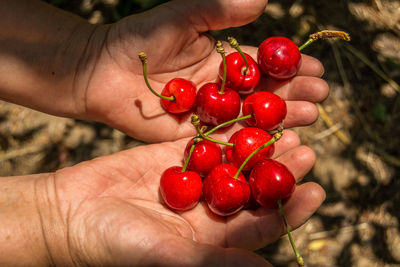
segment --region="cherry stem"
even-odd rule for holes
[[[219,94],[224,94],[224,91],[226,80],[227,67],[226,60],[225,52],[221,41],[217,41],[216,45],[216,49],[219,54],[221,55],[223,63],[224,70],[223,75],[221,86],[220,91],[219,89]]]
[[[207,136],[211,134],[221,128],[233,123],[243,120],[251,118],[254,115],[250,114],[245,116],[236,118],[231,120],[218,125],[207,132],[203,135]]]
[[[201,137],[199,138],[205,139],[212,142],[228,146],[233,146],[233,144],[231,143],[225,142],[211,138],[207,136],[203,133],[203,127],[200,127],[200,119],[198,115],[194,114],[192,114],[191,119],[191,124],[195,126],[199,136]]]
[[[205,139],[212,142],[224,145],[233,147],[233,143],[226,142],[214,139],[207,136],[202,132],[199,126],[196,126],[196,129],[201,138]]]
[[[242,72],[243,75],[246,75],[248,72],[249,68],[249,64],[247,59],[240,47],[236,39],[232,37],[228,37],[228,41],[231,47],[237,50],[240,54],[245,62],[246,66],[244,70]]]
[[[182,173],[186,171],[187,168],[192,154],[195,148],[195,146],[197,143],[196,139],[194,139],[194,142],[190,149],[188,156],[181,171]]]
[[[198,116],[199,115],[193,114],[191,118],[191,123],[195,126],[197,131],[199,134],[196,138],[201,138],[217,143],[229,146],[234,146],[232,145],[234,144],[221,141],[208,137],[208,135],[212,134],[213,133],[219,129],[233,123],[243,120],[251,118],[253,115],[251,114],[233,119],[220,124],[216,126],[204,134],[204,129],[199,127],[200,123],[200,120]]]
[[[286,230],[289,240],[294,252],[299,266],[304,266],[304,261],[302,257],[298,251],[293,240],[289,226],[284,212],[282,203],[281,199],[278,199],[277,201],[279,208],[280,213],[282,217]]]
[[[150,85],[149,80],[148,82],[147,67],[147,55],[143,52],[142,52],[138,55],[142,63],[143,70],[143,74],[145,82],[149,90],[155,95],[163,99],[170,101],[174,101],[175,99],[175,97],[173,96],[169,96],[171,97],[164,96],[156,92]]]
[[[309,39],[303,44],[299,47],[299,51],[301,51],[315,41],[316,40],[309,38],[311,39]]]
[[[280,139],[282,137],[283,133],[282,132],[278,132],[274,134],[270,140],[256,149],[246,158],[237,171],[234,177],[236,179],[238,178],[241,172],[249,160],[256,154],[263,149],[269,146]]]
[[[349,34],[343,31],[327,30],[323,30],[309,35],[309,39],[302,45],[299,47],[299,51],[303,50],[305,48],[315,41],[319,39],[339,39],[347,41],[350,41],[350,37]]]

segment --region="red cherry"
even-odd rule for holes
[[[192,109],[195,102],[196,96],[196,88],[194,84],[190,81],[182,78],[175,78],[168,82],[165,86],[161,94],[162,95],[168,97],[173,96],[175,100],[169,101],[171,100],[161,99],[161,103],[164,109],[169,112],[174,114],[178,114],[186,112]]]
[[[222,160],[222,150],[218,144],[207,140],[202,140],[196,144],[194,149],[191,155],[189,163],[187,168],[197,173],[202,176],[206,176],[216,165],[221,164]],[[192,138],[188,143],[185,149],[184,154],[184,160],[186,161],[194,141]]]
[[[226,56],[227,71],[226,78],[226,86],[236,91],[241,94],[247,94],[252,93],[254,89],[258,84],[260,80],[260,73],[258,65],[254,59],[248,54],[244,53],[249,65],[247,72],[245,74],[246,64],[243,58],[239,52],[235,52]],[[219,68],[219,75],[221,79],[223,78],[224,68],[222,61]]]
[[[161,177],[160,184],[160,191],[163,198],[165,202],[170,208],[181,211],[190,209],[194,207],[198,202],[200,198],[202,191],[202,181],[200,177],[196,172],[190,171],[181,172],[182,168],[178,166],[174,166],[169,168],[164,171]]]
[[[224,150],[225,154],[226,160],[232,163],[234,162],[233,151],[233,147],[229,146],[225,146]],[[236,140],[237,135],[239,131],[237,131],[233,133],[228,142],[234,144],[234,143]],[[239,164],[238,168],[240,166]],[[235,166],[237,166],[236,164]]]
[[[165,86],[161,94],[157,93],[151,86],[148,80],[147,67],[147,57],[146,53],[142,52],[138,54],[138,55],[142,63],[143,71],[143,76],[146,84],[150,91],[155,95],[161,99],[161,104],[165,110],[169,112],[174,114],[178,114],[186,112],[192,109],[195,102],[196,96],[196,89],[195,85],[191,82],[187,80],[180,78],[176,78],[169,81]]]
[[[277,205],[277,200],[285,200],[289,198],[295,189],[296,183],[295,179],[293,175],[288,169],[285,165],[274,160],[270,159],[266,159],[255,166],[252,170],[249,177],[249,182],[253,197],[258,203],[264,207],[269,208],[275,208]]]
[[[213,125],[215,126],[227,121],[234,119],[238,117],[240,111],[240,107],[241,103],[239,94],[235,91],[225,87],[224,92],[220,94],[220,87],[222,86],[217,83],[207,83],[200,88],[197,95],[195,106],[195,112],[203,123],[209,125]]]
[[[260,128],[267,131],[274,129],[280,125],[286,116],[287,112],[287,109],[285,101],[277,95],[273,93],[262,91],[253,94],[249,96],[244,100],[243,105],[243,114],[244,116],[252,114],[252,118],[246,119],[248,125]]]
[[[232,162],[232,164],[239,168],[247,157],[255,150],[272,139],[271,135],[265,131],[261,129],[253,127],[248,127],[240,130],[234,133],[230,138],[229,142],[234,144],[233,147],[225,147],[225,154],[228,161]],[[274,144],[273,144],[263,149],[253,156],[246,164],[243,169],[244,171],[252,169],[254,165],[263,160],[270,157],[274,151]]]
[[[297,46],[294,42],[287,38],[283,37],[270,37],[262,42],[258,49],[257,59],[261,72],[266,75],[278,80],[287,79],[293,77],[297,72],[300,66],[301,62],[301,55],[299,50]]]
[[[216,166],[204,180],[203,195],[211,211],[222,216],[228,216],[240,211],[250,198],[250,189],[243,174],[240,174],[236,180],[234,177],[238,169],[233,165],[224,163]]]

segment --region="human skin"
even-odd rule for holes
[[[279,238],[284,232],[281,219],[275,210],[242,211],[238,214],[224,219],[211,216],[203,202],[186,213],[175,213],[166,208],[160,200],[158,190],[160,174],[168,167],[182,164],[183,151],[188,139],[183,137],[196,135],[188,117],[176,117],[165,113],[158,100],[146,88],[137,54],[144,50],[148,55],[149,79],[154,88],[160,88],[173,77],[188,78],[198,85],[217,80],[220,57],[214,50],[214,40],[202,32],[243,25],[255,19],[263,12],[266,0],[241,1],[215,0],[171,1],[151,11],[129,17],[110,25],[90,25],[84,20],[35,0],[8,0],[0,7],[0,98],[15,103],[55,115],[104,122],[136,138],[149,142],[167,142],[139,147],[83,163],[52,173],[0,178],[0,266],[127,266],[269,266],[266,261],[252,252]],[[308,125],[316,119],[318,114],[314,104],[326,98],[329,88],[320,77],[323,72],[322,64],[314,58],[303,55],[302,65],[296,77],[288,81],[280,82],[264,79],[259,87],[273,91],[287,100],[288,112],[285,127]],[[309,148],[300,145],[299,137],[293,132],[285,131],[283,138],[276,143],[276,158],[288,166],[299,181],[311,167],[316,157]],[[324,190],[313,182],[300,185],[285,206],[289,224],[294,228],[302,224],[317,209],[324,199]],[[255,56],[256,47],[242,47],[245,52]],[[225,140],[234,128],[215,137]]]
[[[116,23],[108,25],[93,25],[76,16],[57,9],[37,0],[8,1],[0,7],[0,38],[0,98],[5,100],[55,115],[103,122],[126,133],[135,138],[148,142],[167,141],[194,135],[195,131],[190,123],[189,116],[172,116],[164,111],[158,99],[147,88],[143,79],[141,63],[138,57],[138,52],[147,52],[149,80],[154,89],[160,92],[166,83],[173,78],[180,77],[193,81],[198,87],[207,82],[215,82],[218,78],[218,67],[221,60],[220,56],[215,50],[215,40],[204,32],[243,25],[254,20],[264,11],[267,0],[236,1],[216,0],[172,1],[146,12],[127,17]],[[301,67],[296,77],[288,81],[277,83],[267,79],[262,79],[259,88],[279,93],[287,102],[289,114],[296,109],[296,116],[288,116],[285,121],[285,127],[307,125],[316,120],[318,113],[314,103],[324,100],[328,93],[328,86],[320,77],[324,71],[320,61],[303,54]],[[256,48],[243,46],[243,50],[255,58]],[[230,53],[233,49],[225,43],[225,52]]]
[[[260,248],[278,239],[285,231],[278,210],[261,208],[254,210],[243,210],[233,216],[221,217],[212,214],[205,203],[199,203],[193,210],[177,213],[172,211],[161,201],[159,193],[159,180],[163,171],[169,167],[182,164],[182,152],[189,139],[182,139],[178,141],[137,147],[111,155],[102,157],[51,173],[0,179],[0,266],[164,266],[270,266],[267,262],[252,251]],[[284,207],[290,227],[296,228],[305,222],[321,204],[325,196],[323,189],[315,183],[304,183],[298,187]],[[308,147],[299,145],[299,139],[295,133],[288,130],[276,144],[276,151],[273,157],[287,165],[298,181],[309,171],[315,160],[314,154]],[[215,136],[223,140],[228,138],[223,133]]]

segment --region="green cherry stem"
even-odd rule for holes
[[[197,115],[193,115],[192,118],[192,124],[196,126],[196,129],[199,134],[200,131],[200,134],[198,136],[194,137],[195,143],[197,143],[196,139],[201,139],[199,140],[206,139],[210,141],[214,140],[217,141],[219,140],[212,139],[207,136],[209,135],[221,128],[232,123],[247,119],[252,117],[252,114],[241,117],[237,118],[236,118],[218,125],[213,128],[207,132],[205,133],[203,133],[206,128],[206,126],[204,126],[201,128],[199,128],[199,119]],[[224,143],[229,146],[233,146],[233,144],[231,143]],[[218,141],[221,142],[223,141]],[[193,146],[195,145],[194,143]]]
[[[250,114],[248,115],[236,118],[231,120],[218,125],[213,128],[205,133],[203,134],[206,136],[207,136],[211,134],[219,129],[228,125],[232,123],[234,123],[243,120],[251,118],[254,115]]]
[[[220,91],[219,89],[219,94],[224,94],[224,90],[226,81],[226,77],[227,69],[226,58],[224,49],[222,45],[222,42],[218,40],[216,44],[216,48],[217,52],[221,55],[223,63],[224,70],[223,75],[221,86]]]
[[[240,47],[236,39],[232,37],[227,37],[228,41],[231,47],[237,50],[237,52],[239,52],[245,62],[246,66],[242,71],[242,74],[245,75],[247,74],[249,68],[249,64],[247,59]]]
[[[182,173],[186,171],[187,168],[192,154],[195,148],[196,143],[197,143],[196,139],[194,139],[194,142],[190,149],[188,156],[181,171]]]
[[[267,142],[253,151],[244,161],[237,171],[234,177],[236,179],[238,178],[241,172],[249,160],[256,154],[263,149],[267,147],[277,141],[282,137],[283,133],[281,132],[276,132],[271,139]]]
[[[142,52],[138,54],[138,55],[142,63],[143,70],[143,74],[145,82],[149,90],[155,95],[163,99],[170,101],[174,101],[175,99],[175,97],[173,96],[169,96],[171,97],[164,96],[156,92],[150,85],[149,80],[148,82],[147,67],[147,57],[146,53]]]
[[[303,44],[299,47],[299,51],[301,51],[315,41],[316,40],[309,38],[311,39],[309,39]]]
[[[194,114],[192,114],[191,119],[191,123],[195,126],[197,131],[200,138],[205,139],[212,142],[228,146],[233,146],[233,143],[224,142],[219,140],[214,139],[207,136],[203,133],[202,127],[200,127],[200,120],[198,115]]]
[[[304,266],[304,261],[302,257],[298,251],[293,240],[289,226],[284,212],[282,203],[281,199],[278,199],[278,204],[280,213],[282,217],[290,243],[292,247],[296,257],[298,265],[300,266]]]
[[[196,126],[196,129],[200,137],[209,141],[223,145],[229,146],[233,147],[234,144],[232,143],[226,142],[219,140],[211,138],[205,135],[201,130],[199,126]]]

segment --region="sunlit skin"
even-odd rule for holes
[[[65,263],[77,260],[93,265],[98,262],[113,266],[150,266],[154,265],[173,266],[180,264],[187,266],[245,266],[250,263],[254,266],[270,266],[252,251],[258,249],[278,239],[284,232],[281,219],[277,210],[259,208],[255,210],[243,210],[231,217],[215,217],[202,202],[190,210],[177,213],[164,205],[159,193],[160,179],[163,172],[171,166],[180,166],[182,162],[182,153],[189,139],[177,141],[138,147],[83,163],[48,174],[15,178],[3,178],[1,185],[2,198],[10,192],[3,190],[3,185],[8,183],[7,188],[21,189],[24,196],[24,213],[19,212],[21,208],[15,208],[5,215],[14,222],[10,225],[4,225],[8,220],[2,222],[2,229],[9,229],[19,220],[26,222],[19,226],[12,240],[18,240],[17,247],[29,246],[29,240],[36,239],[34,250],[24,251],[24,257],[40,258],[42,264],[49,252],[55,263]],[[275,152],[272,157],[286,165],[293,174],[297,182],[311,169],[315,161],[315,156],[311,149],[300,145],[300,140],[294,132],[284,131],[283,137],[275,144]],[[294,229],[302,224],[320,205],[324,199],[324,190],[318,185],[310,182],[298,186],[284,207],[290,225]],[[35,198],[43,219],[39,220],[36,213],[36,205],[26,200]],[[227,140],[226,134],[214,134],[215,138]],[[44,239],[52,250],[47,252]],[[60,231],[54,231],[54,225],[60,226]],[[220,261],[228,256],[230,261]],[[15,247],[9,242],[7,248]],[[68,228],[68,237],[64,234]],[[25,238],[29,232],[30,239]],[[16,195],[21,199],[21,193]],[[177,253],[182,257],[176,258]]]
[[[74,37],[69,46],[67,37],[55,39],[62,45],[70,48],[66,53],[66,58],[55,58],[55,62],[47,61],[41,70],[47,75],[32,77],[31,72],[10,72],[0,80],[2,87],[10,86],[4,90],[4,98],[12,102],[37,109],[47,113],[89,120],[101,121],[138,139],[149,142],[166,141],[196,135],[188,117],[178,118],[167,113],[160,104],[160,100],[150,93],[143,79],[141,62],[137,55],[142,51],[146,51],[148,58],[149,81],[153,88],[161,90],[170,79],[179,77],[191,80],[199,89],[204,83],[218,81],[218,67],[222,58],[215,50],[215,39],[203,32],[244,25],[251,22],[264,12],[266,0],[238,1],[221,0],[217,2],[196,0],[194,1],[172,1],[147,12],[127,17],[115,24],[93,26],[80,18],[45,9],[39,17],[44,18],[49,14],[56,14],[45,24],[50,27],[54,24],[55,32],[60,24],[69,21],[71,29],[80,28],[79,34],[65,34]],[[301,126],[308,125],[316,120],[318,113],[314,103],[322,101],[328,94],[328,87],[325,81],[319,78],[324,71],[320,62],[314,58],[302,54],[302,63],[295,77],[287,81],[279,82],[263,77],[257,89],[273,91],[288,101],[289,115],[296,109],[296,116],[288,116],[285,121],[285,127]],[[243,51],[255,58],[257,54],[257,48],[241,45]],[[20,55],[28,53],[34,46],[22,47],[16,54]],[[29,34],[21,29],[15,30],[15,25],[22,26],[16,22],[10,30],[23,33],[28,38]],[[33,10],[44,3],[24,1],[33,6]],[[225,53],[229,54],[235,50],[224,43]],[[54,47],[53,43],[38,46],[45,48]],[[46,95],[51,101],[36,97],[38,95]],[[48,38],[58,36],[52,32],[44,36]],[[34,57],[31,60],[34,67],[39,59]],[[34,49],[31,54],[39,57],[40,53]],[[88,49],[85,49],[77,44],[87,44]],[[43,36],[43,29],[37,30]],[[20,43],[30,43],[28,39]],[[5,67],[10,64],[3,61]],[[65,20],[53,22],[61,18]],[[17,48],[13,43],[13,50]],[[16,5],[20,2],[11,2]],[[26,91],[28,85],[30,90]]]
[[[159,143],[133,148],[111,155],[98,158],[50,173],[27,176],[2,178],[0,184],[0,234],[5,243],[0,241],[0,265],[9,266],[23,265],[28,266],[71,265],[102,266],[270,266],[265,259],[253,252],[280,238],[284,233],[281,217],[277,211],[263,208],[241,211],[232,216],[222,218],[213,216],[203,201],[187,212],[174,212],[160,198],[160,176],[170,166],[183,166],[183,149],[196,132],[188,117],[178,118],[167,113],[145,85],[138,53],[145,50],[149,58],[149,79],[154,88],[161,88],[173,78],[184,77],[198,86],[218,80],[218,68],[221,58],[215,50],[215,40],[204,32],[249,24],[265,11],[266,0],[217,0],[171,1],[151,11],[128,17],[112,25],[91,25],[81,18],[54,9],[40,1],[9,1],[0,7],[2,25],[0,33],[4,37],[0,43],[1,54],[8,55],[0,58],[0,65],[13,70],[0,72],[0,92],[2,99],[55,115],[103,122],[140,140]],[[315,103],[324,100],[328,94],[328,85],[320,78],[324,69],[319,60],[303,55],[301,65],[295,77],[282,83],[263,77],[257,89],[269,90],[281,96],[287,103],[286,128],[312,124],[318,115]],[[276,142],[273,158],[285,164],[299,182],[315,163],[315,155],[311,149],[300,145],[299,137],[293,132],[284,130],[283,138]],[[294,229],[303,224],[317,209],[326,197],[323,189],[315,183],[305,183],[298,186],[284,206],[290,226]],[[238,124],[212,136],[225,141],[242,126]],[[258,48],[243,46],[243,51],[255,57]],[[17,10],[29,10],[29,17]],[[234,51],[225,44],[227,54]]]

